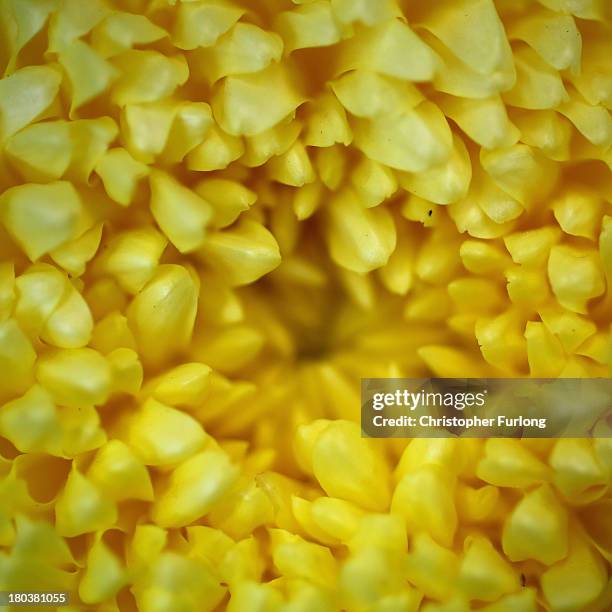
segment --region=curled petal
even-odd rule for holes
[[[359,120],[354,123],[355,145],[372,159],[396,169],[412,172],[419,172],[444,162],[450,157],[452,150],[452,136],[445,118],[436,106],[427,101],[412,110],[408,110],[397,116],[382,116],[374,120]]]
[[[215,117],[222,129],[230,135],[239,136],[253,136],[274,126],[291,113],[302,103],[303,98],[286,69],[279,64],[273,64],[264,70],[253,74],[227,77],[223,82],[213,100],[212,104]],[[271,100],[268,91],[274,91],[275,95]]]
[[[428,81],[432,79],[439,64],[439,59],[431,48],[416,35],[407,23],[396,19],[391,19],[370,28],[364,29],[358,34],[344,43],[337,70],[340,73],[356,69],[363,69],[370,70],[389,76],[412,81]]]
[[[61,80],[61,75],[58,70],[45,66],[28,66],[17,71],[12,75],[0,80],[0,142],[27,125],[43,113],[52,103],[58,93]]]

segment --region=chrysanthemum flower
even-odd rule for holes
[[[0,387],[0,591],[70,591],[70,610],[321,612],[603,611],[612,609],[612,440],[365,440],[358,427],[360,377],[603,377],[611,375],[612,191],[612,81],[611,4],[605,0],[1,0],[0,5]]]

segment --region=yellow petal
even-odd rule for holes
[[[49,51],[57,52],[76,39],[88,33],[112,11],[100,0],[93,0],[84,6],[79,0],[64,0],[53,16],[49,28]]]
[[[514,373],[525,370],[527,366],[527,347],[524,335],[524,325],[521,313],[511,309],[493,318],[479,318],[475,323],[474,334],[480,346],[481,353],[487,362],[503,371]]]
[[[596,194],[586,189],[578,187],[567,187],[561,195],[553,201],[551,205],[558,223],[566,234],[588,238],[594,241],[601,217],[602,201]]]
[[[354,123],[355,145],[372,159],[396,169],[412,172],[419,172],[444,162],[450,157],[452,150],[452,136],[445,118],[436,106],[426,101],[414,109],[405,111],[400,116],[382,116],[373,121],[359,120]]]
[[[185,612],[212,612],[222,601],[226,593],[226,587],[221,585],[209,566],[204,560],[197,558],[188,558],[176,552],[166,551],[156,556],[152,564],[148,559],[145,565],[147,572],[144,579],[133,586],[137,607],[142,610],[154,610],[159,606],[160,600],[174,606]]]
[[[160,402],[175,406],[184,405],[196,405],[202,401],[208,388],[209,376],[212,368],[202,363],[186,363],[176,367],[161,376],[154,384],[153,396]]]
[[[530,47],[520,46],[514,51],[514,60],[517,72],[517,79],[513,88],[503,94],[503,98],[506,103],[520,108],[531,109],[555,109],[569,98],[558,72],[541,59]]]
[[[282,594],[270,584],[253,582],[254,581],[243,581],[237,585],[232,591],[231,597],[227,607],[228,612],[240,612],[246,608],[251,607],[262,610],[273,612],[280,610],[283,602]]]
[[[357,529],[347,544],[352,554],[354,554],[365,549],[376,548],[387,551],[396,551],[402,553],[406,550],[407,544],[407,540],[406,527],[403,518],[395,514],[364,514],[360,519],[358,523]]]
[[[512,147],[487,151],[481,150],[480,159],[483,167],[499,187],[522,204],[528,206],[533,202],[545,198],[555,186],[558,176],[558,167],[548,160],[539,156],[528,145],[518,144]]]
[[[361,22],[365,25],[370,26],[393,17],[398,17],[402,14],[393,0],[331,0],[332,9],[336,18],[343,23]]]
[[[437,322],[442,321],[448,318],[451,312],[452,304],[445,287],[429,287],[424,289],[417,295],[412,296],[407,300],[403,314],[408,321],[431,322]],[[435,357],[437,354],[437,349],[432,350],[424,349],[423,355],[425,359],[430,365],[434,363],[429,361],[430,357]]]
[[[414,271],[414,264],[416,253],[415,245],[411,241],[410,237],[400,235],[398,238],[398,243],[385,266],[379,269],[379,274],[382,282],[389,291],[401,295],[405,295],[412,288],[415,276]]]
[[[315,1],[298,7],[290,11],[283,11],[276,17],[275,26],[285,42],[286,53],[299,49],[327,46],[332,45],[339,41],[341,36],[340,28],[334,19],[333,8],[328,2]]]
[[[541,309],[539,312],[540,317],[550,332],[556,335],[561,342],[566,352],[571,353],[580,347],[590,337],[596,333],[597,328],[594,322],[578,315],[559,308],[550,307]]]
[[[266,492],[253,480],[242,486],[237,486],[211,511],[209,519],[211,524],[222,529],[236,539],[242,541],[260,526],[272,523],[274,519],[274,508],[272,502]]]
[[[192,56],[194,69],[204,76],[211,83],[230,75],[256,73],[264,69],[272,63],[280,60],[283,50],[283,41],[279,35],[272,32],[268,32],[253,24],[238,22],[226,33],[220,37],[214,46],[196,51]]]
[[[425,532],[414,533],[411,543],[411,548],[406,560],[406,569],[408,579],[428,596],[438,599],[446,599],[450,593],[458,571],[458,561],[457,556],[453,551],[441,546]]]
[[[344,109],[335,96],[331,93],[325,93],[307,104],[306,131],[303,140],[305,146],[330,147],[336,143],[347,145],[352,141],[352,135]]]
[[[499,487],[516,487],[525,488],[535,484],[540,484],[549,479],[549,471],[544,463],[522,446],[518,441],[509,439],[488,439],[485,444],[485,454],[478,464],[477,474],[480,479]]]
[[[568,517],[567,510],[560,503],[548,485],[544,485],[534,490],[528,492],[507,517],[504,526],[502,538],[502,544],[504,552],[509,559],[514,562],[531,559],[550,565],[564,558],[568,551]]]
[[[496,96],[479,99],[470,99],[439,94],[434,99],[445,115],[453,119],[466,134],[476,142],[487,149],[509,146],[515,144],[520,135],[513,123],[509,121],[506,109],[500,97]]]
[[[8,231],[27,255],[33,261],[78,236],[79,223],[82,212],[82,204],[78,193],[70,183],[61,181],[45,185],[27,184],[7,189],[0,198],[0,217]]]
[[[284,153],[294,144],[301,130],[301,124],[290,117],[284,121],[267,130],[246,139],[246,150],[240,161],[247,167],[256,167],[262,165],[275,155],[280,155]]]
[[[36,375],[38,380],[52,395],[57,403],[68,406],[79,407],[104,404],[108,397],[111,387],[111,373],[110,366],[104,357],[91,348],[81,348],[59,350],[46,356],[38,361]]]
[[[213,126],[204,141],[187,154],[187,165],[188,169],[198,171],[206,171],[222,169],[227,167],[231,162],[236,160],[242,156],[244,152],[244,145],[241,139],[231,135],[227,134],[222,130]]]
[[[538,604],[537,601],[537,593],[535,589],[531,588],[524,588],[514,594],[507,595],[501,598],[496,602],[480,608],[485,612],[512,612],[516,610],[520,610],[524,612],[536,612]]]
[[[432,79],[439,61],[436,55],[413,31],[408,24],[397,19],[391,19],[370,28],[366,28],[344,43],[337,69],[338,73],[359,68],[374,71],[389,76],[412,81],[427,81]]]
[[[396,115],[406,110],[410,110],[422,102],[424,98],[420,91],[411,83],[387,76],[374,71],[358,68],[342,75],[330,84],[333,91],[345,109],[355,116],[367,118],[374,118],[390,114]]]
[[[106,355],[111,367],[112,383],[112,389],[113,393],[126,393],[132,395],[136,395],[139,391],[142,385],[143,377],[143,368],[137,353],[131,348],[120,347],[113,350]]]
[[[466,64],[435,36],[425,31],[420,35],[439,57],[440,66],[436,72],[433,81],[435,87],[438,91],[455,96],[473,99],[481,99],[493,97],[513,87],[516,80],[516,73],[511,54],[502,54],[500,66],[490,74],[483,72],[484,66]],[[481,2],[483,6],[491,2]],[[489,63],[480,60],[481,63]]]
[[[51,345],[63,348],[78,348],[88,344],[93,330],[93,320],[91,312],[87,303],[79,292],[69,281],[66,285],[66,291],[54,311],[46,321],[41,333],[41,338]]]
[[[514,262],[518,264],[535,265],[535,266],[543,264],[548,259],[551,248],[561,239],[561,232],[556,227],[542,227],[542,228],[523,231],[504,237],[504,243]]]
[[[207,334],[202,334],[196,341],[194,352],[196,358],[209,364],[213,368],[224,373],[232,373],[238,371],[255,358],[264,346],[265,338],[260,330],[246,325],[238,325]]]
[[[570,80],[588,103],[593,105],[602,104],[608,108],[612,107],[612,80],[607,70],[607,58],[610,52],[609,41],[605,27],[601,24],[591,24],[587,35],[582,40],[582,60],[580,70],[571,73]]]
[[[300,187],[315,180],[315,174],[307,152],[302,142],[298,140],[294,143],[292,147],[283,154],[271,159],[267,166],[269,175],[271,179],[280,183],[296,187]]]
[[[155,51],[147,50],[129,50],[113,58],[112,62],[120,75],[113,87],[111,94],[111,101],[121,107],[131,104],[138,104],[158,101],[171,95],[177,87],[185,83],[189,75],[189,70],[184,56],[178,55],[169,57]]]
[[[41,2],[37,0],[10,0],[5,6],[5,10],[14,21],[15,27],[14,39],[10,43],[10,57],[6,66],[5,74],[11,74],[14,70],[18,54],[45,26],[49,16],[57,6],[53,0]],[[7,36],[6,46],[9,47],[9,41]]]
[[[530,370],[531,375],[535,377],[550,378],[557,377],[565,365],[566,357],[561,344],[558,339],[549,332],[543,323],[528,321],[525,330],[525,336],[527,343],[527,352]]]
[[[42,452],[53,454],[61,454],[62,433],[57,415],[55,404],[47,391],[38,385],[34,385],[23,396],[4,405],[0,413],[0,433],[12,443],[19,451],[27,453]]]
[[[405,592],[406,588],[402,583],[401,571],[395,558],[378,548],[373,547],[358,552],[350,557],[343,565],[339,579],[339,583],[342,599],[346,601],[347,609],[381,609],[380,605],[384,602],[386,598],[401,590]]]
[[[498,311],[500,307],[504,304],[503,294],[497,284],[482,278],[464,277],[457,278],[448,284],[448,292],[457,309],[473,313],[484,313]]]
[[[117,137],[118,128],[114,120],[109,117],[101,117],[94,119],[75,120],[69,123],[70,135],[73,146],[72,159],[66,177],[73,181],[88,183],[95,166],[107,151],[109,144]]]
[[[231,464],[226,454],[218,450],[210,449],[202,452],[183,462],[172,472],[167,488],[157,497],[152,510],[153,520],[162,527],[179,527],[190,523],[209,512],[212,506],[226,494],[238,477],[238,469]]]
[[[105,189],[110,198],[122,206],[128,206],[134,198],[138,184],[148,173],[148,169],[146,165],[134,159],[127,150],[120,148],[115,148],[108,151],[98,162],[95,167],[95,171],[102,180]]]
[[[449,205],[449,214],[452,219],[461,233],[466,232],[474,238],[489,239],[499,238],[512,230],[515,224],[513,220],[505,223],[497,223],[486,214],[475,198],[470,197],[470,192],[466,197],[458,202]]]
[[[496,487],[487,485],[477,488],[472,487],[468,485],[459,484],[457,491],[457,510],[460,521],[470,523],[474,523],[487,522],[497,514],[501,505],[500,490]]]
[[[181,49],[194,49],[198,47],[208,47],[214,45],[222,34],[231,28],[238,19],[244,14],[244,10],[226,2],[213,3],[195,2],[187,2],[179,5],[172,34],[172,40],[175,46]]]
[[[16,287],[18,291],[15,313],[17,319],[24,329],[35,335],[40,333],[48,318],[59,304],[61,299],[67,292],[67,277],[51,264],[34,264],[16,279]]]
[[[475,274],[488,274],[501,271],[507,264],[507,257],[503,252],[495,246],[486,242],[474,240],[466,240],[461,245],[459,253],[463,264],[469,271]]]
[[[257,541],[252,535],[234,545],[223,558],[219,571],[224,581],[228,583],[234,593],[239,589],[240,585],[248,581],[259,582],[263,571],[263,562]]]
[[[153,490],[149,474],[144,466],[129,447],[119,440],[114,439],[109,441],[98,450],[87,472],[87,478],[109,497],[116,501],[127,499],[140,499],[149,501],[153,500]]]
[[[513,303],[524,307],[535,308],[540,306],[549,300],[550,296],[549,286],[546,281],[545,272],[541,269],[531,269],[525,266],[519,266],[510,268],[505,271],[505,276],[507,280],[507,289],[508,295]]]
[[[122,111],[121,121],[123,138],[127,149],[136,159],[145,163],[151,163],[157,155],[161,154],[166,145],[178,106],[167,101],[157,102],[139,105],[127,105]]]
[[[596,0],[584,0],[578,3],[574,3],[568,0],[539,0],[541,4],[554,11],[560,13],[568,13],[573,15],[582,19],[591,19],[600,20],[603,18],[602,11],[603,6]]]
[[[313,501],[311,505],[311,517],[315,524],[319,528],[331,537],[342,541],[346,541],[353,536],[357,529],[359,524],[359,520],[362,515],[362,510],[355,505],[342,499],[330,497],[320,497]]]
[[[574,20],[571,16],[547,11],[535,11],[531,14],[527,14],[509,28],[508,37],[522,40],[529,44],[549,65],[558,70],[571,69],[575,71],[579,70],[582,47],[582,38]]]
[[[86,559],[86,568],[79,585],[79,597],[85,604],[98,604],[114,596],[121,587],[128,582],[128,574],[118,558],[100,538],[89,550]]]
[[[442,164],[414,174],[407,174],[400,177],[400,183],[404,189],[408,190],[420,197],[438,204],[449,204],[463,198],[467,193],[472,176],[471,162],[463,140],[453,133],[453,148],[450,158]]]
[[[114,525],[117,518],[117,511],[115,506],[110,500],[106,499],[100,490],[90,481],[74,468],[69,475],[66,484],[55,505],[55,511],[56,527],[59,534],[65,537],[74,537],[86,533],[108,528]]]
[[[117,348],[124,347],[135,349],[135,341],[128,325],[126,317],[118,311],[114,311],[104,317],[95,324],[90,345],[97,350],[104,354],[109,353]]]
[[[161,171],[156,170],[150,175],[151,197],[150,207],[155,220],[168,238],[181,253],[192,252],[204,244],[206,228],[213,214],[212,206],[194,192],[177,181],[171,176]]]
[[[70,116],[80,107],[96,98],[109,89],[113,81],[117,78],[118,74],[115,68],[98,54],[86,42],[76,39],[61,48],[58,59],[60,64],[66,72],[71,88],[71,97]]]
[[[394,174],[390,169],[366,157],[363,157],[352,173],[351,176],[351,181],[361,200],[366,207],[376,206],[391,196],[397,190],[398,184]]]
[[[309,542],[296,535],[280,529],[270,529],[271,547],[274,564],[283,575],[293,578],[301,578],[318,585],[329,587],[334,584],[338,572],[337,563],[330,550],[326,547]]]
[[[199,281],[191,270],[179,265],[167,264],[158,267],[154,275],[134,298],[127,311],[128,322],[138,344],[139,350],[145,363],[156,364],[171,359],[173,355],[182,350],[190,342],[196,315],[199,290]]]
[[[315,476],[328,495],[351,501],[364,508],[374,510],[383,510],[388,507],[390,494],[387,480],[388,476],[386,467],[379,457],[359,435],[359,429],[355,424],[343,421],[334,421],[321,431],[316,439],[312,448],[312,465]]]
[[[597,552],[581,534],[574,533],[571,540],[569,554],[565,560],[547,570],[541,578],[542,590],[545,597],[552,610],[576,609],[587,608],[605,588],[608,580],[605,564]]]
[[[446,473],[436,465],[430,464],[423,466],[411,473],[404,475],[398,484],[393,495],[391,506],[392,512],[400,514],[405,520],[409,533],[413,533],[423,529],[437,542],[446,547],[451,547],[457,525],[457,517],[453,494],[455,476]]]
[[[223,82],[213,100],[212,105],[215,117],[221,128],[230,135],[239,136],[252,136],[271,128],[295,110],[303,100],[288,71],[279,64],[272,64],[267,68],[254,74],[229,76]],[[276,95],[270,100],[269,91],[274,91]]]
[[[396,233],[393,220],[388,211],[380,207],[369,209],[363,207],[353,192],[349,190],[344,190],[329,204],[328,215],[327,239],[332,258],[340,265],[355,272],[362,274],[385,265],[394,249],[396,244]]]
[[[80,277],[84,272],[87,264],[95,255],[99,247],[102,234],[103,224],[99,223],[74,240],[54,250],[51,254],[52,259],[66,271],[74,277]]]
[[[111,57],[131,48],[135,45],[142,45],[151,43],[168,36],[165,30],[151,22],[146,16],[118,11],[110,14],[99,24],[95,27],[92,33],[92,45],[101,56],[106,58]]]
[[[250,220],[244,220],[232,228],[212,233],[207,236],[201,254],[208,260],[214,262],[218,269],[222,270],[232,285],[241,285],[253,282],[279,265],[280,261],[280,255],[276,241],[270,232],[262,225]]]
[[[601,106],[597,105],[590,105],[583,101],[579,95],[574,92],[570,92],[570,99],[559,107],[558,111],[569,119],[583,136],[590,142],[595,145],[600,145],[604,147],[609,147],[612,142],[612,119],[608,110]]]
[[[548,264],[548,275],[552,289],[560,304],[571,311],[586,314],[588,301],[603,294],[605,290],[605,281],[600,261],[595,251],[562,245],[558,245],[551,248]]]
[[[481,377],[489,370],[473,357],[461,350],[451,347],[440,345],[427,345],[418,349],[418,355],[434,373],[437,377],[443,377],[456,378],[469,375],[471,377]]]
[[[446,45],[454,55],[476,72],[498,78],[498,72],[505,70],[512,61],[512,52],[508,43],[503,26],[492,0],[444,0],[438,3],[419,6],[414,19],[420,26],[430,31]]]
[[[216,228],[222,228],[232,224],[239,216],[243,212],[249,209],[255,202],[257,198],[257,194],[238,182],[225,179],[213,179],[206,179],[196,184],[194,191],[206,201],[210,203],[214,209],[214,215],[210,224]]]
[[[46,182],[56,180],[62,177],[70,165],[73,153],[73,145],[70,138],[69,123],[62,121],[51,121],[32,125],[25,128],[10,138],[4,147],[9,159],[15,166],[26,180],[32,182]]]
[[[21,330],[13,318],[0,322],[0,366],[4,373],[0,382],[0,399],[5,400],[25,392],[34,380],[34,363],[36,359],[36,354],[26,335]]]
[[[310,217],[318,209],[322,202],[323,190],[323,184],[317,181],[306,185],[300,189],[296,191],[292,206],[298,220],[302,221]]]
[[[521,141],[530,146],[538,149],[547,157],[556,161],[567,161],[570,157],[570,143],[573,129],[571,123],[557,112],[550,110],[542,111],[517,111],[512,113],[512,120],[521,132]]]
[[[501,555],[493,546],[489,540],[481,536],[469,536],[465,541],[464,547],[465,551],[459,572],[458,581],[460,590],[472,599],[487,601],[494,601],[504,594],[511,593],[519,589],[520,585],[518,573]]]
[[[608,485],[608,476],[597,460],[591,445],[584,440],[566,439],[561,439],[556,441],[554,448],[549,459],[549,463],[554,472],[554,483],[558,490],[568,499],[579,501],[589,501],[603,495]]]
[[[28,66],[19,70],[12,75],[0,80],[0,142],[4,142],[5,139],[30,123],[43,113],[51,104],[58,93],[61,77],[60,72],[48,66]]]
[[[156,270],[160,258],[167,245],[167,240],[162,234],[152,227],[147,227],[140,229],[130,230],[116,234],[108,244],[103,252],[96,260],[94,265],[96,270],[115,278],[119,285],[127,292],[133,294],[138,293],[151,278]]]
[[[415,264],[415,272],[419,278],[433,284],[445,284],[453,277],[460,264],[460,260],[457,251],[456,245],[453,244],[454,237],[444,230],[437,232],[432,232],[421,246],[418,253]]]
[[[199,102],[185,102],[178,107],[174,121],[170,130],[164,150],[161,157],[164,162],[171,164],[181,162],[185,156],[203,142],[210,131],[213,124],[211,107],[207,104]]]
[[[131,417],[126,441],[145,465],[171,465],[176,464],[192,456],[204,447],[209,438],[199,423],[189,415],[164,404],[150,397]]]
[[[11,314],[16,297],[15,288],[15,277],[14,264],[11,262],[2,262],[0,265],[0,322],[6,320],[9,316]]]

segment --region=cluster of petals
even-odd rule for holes
[[[531,440],[477,439],[367,440],[360,435],[360,377],[606,377],[612,375],[612,4],[602,0],[0,0],[0,437],[0,591],[69,591],[71,610],[166,612],[417,612],[603,612],[612,609],[612,438]]]

